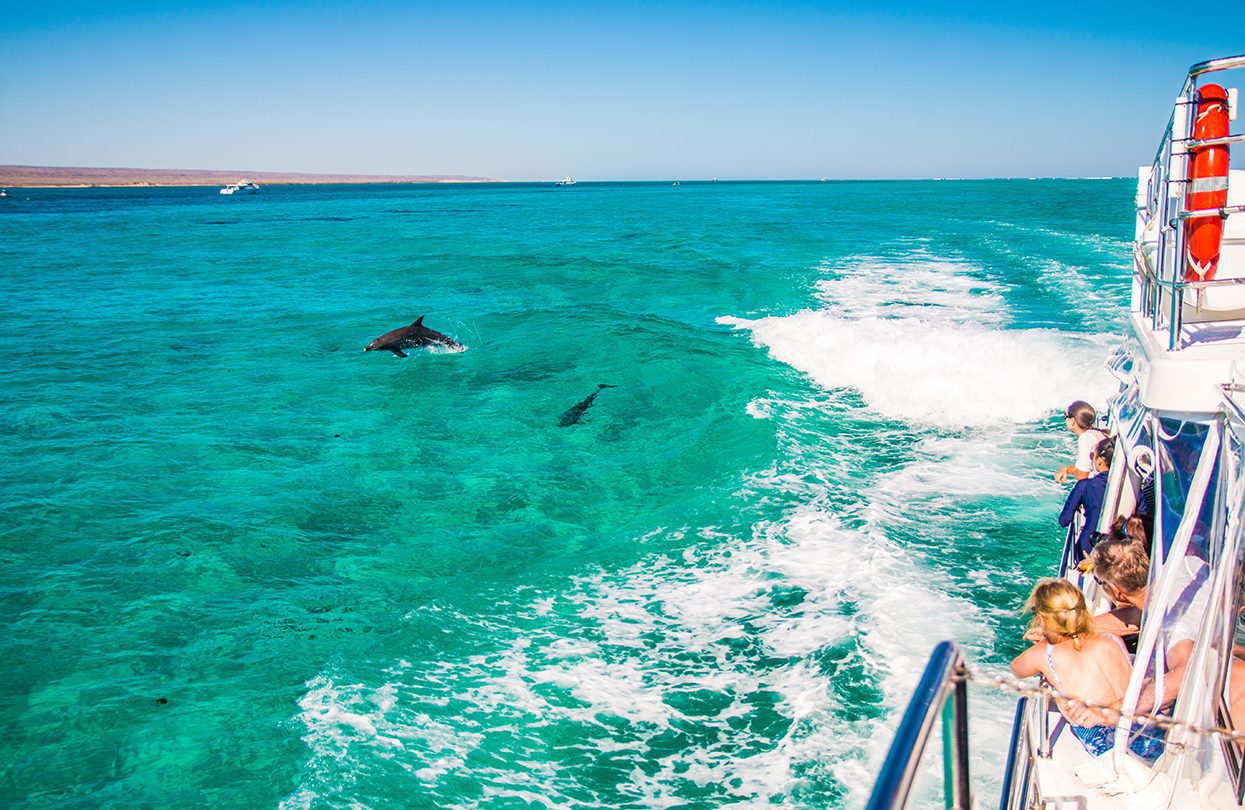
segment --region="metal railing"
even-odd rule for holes
[[[1186,289],[1195,291],[1200,309],[1204,289],[1237,285],[1241,279],[1190,282],[1184,280],[1185,246],[1185,221],[1215,216],[1225,219],[1245,212],[1245,206],[1238,205],[1192,210],[1185,207],[1188,159],[1191,150],[1213,145],[1245,144],[1245,133],[1201,140],[1193,138],[1195,116],[1191,112],[1196,104],[1197,79],[1209,73],[1245,68],[1245,54],[1195,64],[1189,70],[1158,148],[1150,173],[1145,204],[1137,210],[1144,227],[1134,251],[1134,272],[1140,291],[1141,312],[1154,332],[1166,327],[1168,350],[1180,349]],[[1147,255],[1146,244],[1153,245],[1154,262]],[[1145,237],[1153,223],[1155,231],[1150,238]]]
[[[1022,810],[1027,803],[1028,789],[1032,776],[1034,757],[1025,722],[1026,713],[1033,698],[1021,697],[1018,701],[1012,727],[1012,735],[1009,747],[1000,800],[1000,810]]]
[[[969,775],[968,714],[966,660],[958,645],[945,640],[935,648],[898,728],[867,805],[868,810],[898,810],[907,806],[922,759],[937,720],[941,716],[943,725],[944,793],[946,807],[952,810],[970,810],[972,804]]]

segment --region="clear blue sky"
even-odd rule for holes
[[[511,179],[788,178],[1055,176],[1130,175],[1151,157],[1185,68],[1202,59],[1245,52],[1245,1],[1207,3],[1205,15],[1186,5],[1142,3],[888,3],[875,12],[858,3],[390,2],[0,2],[0,163],[55,165],[481,175]]]

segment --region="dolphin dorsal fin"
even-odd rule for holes
[[[417,327],[421,326],[424,318],[423,314],[417,318],[417,320],[411,326]]]

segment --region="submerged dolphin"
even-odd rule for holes
[[[593,403],[602,389],[616,387],[615,385],[599,384],[597,390],[585,398],[568,409],[562,414],[558,423],[559,427],[565,427],[573,425],[579,422],[582,416]]]
[[[388,350],[400,357],[408,357],[402,350],[433,345],[442,345],[460,350],[466,348],[448,336],[421,325],[425,316],[420,316],[413,324],[386,333],[371,342],[363,351]]]

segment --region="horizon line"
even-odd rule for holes
[[[305,172],[223,169],[196,169],[60,166],[9,164],[0,166],[0,187],[18,188],[131,187],[191,187],[228,182],[237,177],[244,177],[275,185],[300,185],[331,184],[346,185],[480,183],[501,184],[553,184],[557,178],[522,180],[460,174],[392,174],[337,172]],[[1100,175],[1078,176],[1056,175],[995,175],[982,177],[960,176],[869,177],[779,177],[757,178],[683,177],[625,179],[598,178],[576,180],[574,184],[635,183],[673,183],[826,182],[955,182],[999,180],[1101,180],[1132,179],[1126,175]]]

